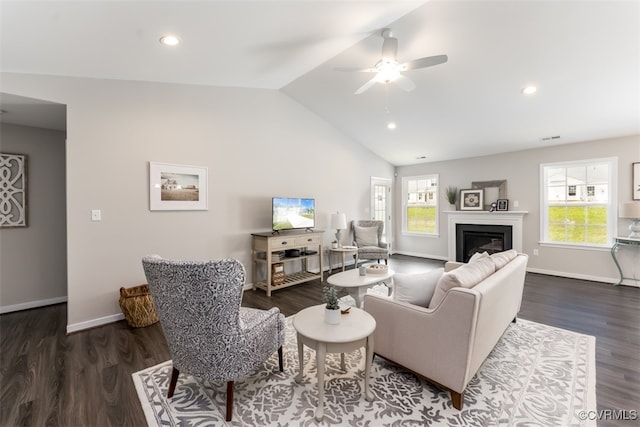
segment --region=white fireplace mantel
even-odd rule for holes
[[[529,211],[497,211],[493,212],[487,211],[445,211],[444,213],[448,215],[448,256],[449,260],[456,261],[456,224],[474,224],[503,225],[512,227],[512,245],[515,250],[519,252],[523,252],[523,218]]]

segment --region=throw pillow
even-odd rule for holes
[[[474,253],[471,257],[468,262],[473,262],[477,261],[481,259],[488,258],[489,256],[489,254],[485,251],[481,253],[479,252]]]
[[[363,227],[354,225],[354,232],[356,243],[358,247],[369,246],[378,246],[378,239],[377,235],[378,231],[378,227]]]
[[[493,261],[495,265],[497,270],[502,268],[517,256],[517,252],[514,248],[509,250],[492,254],[490,257]]]
[[[434,308],[443,300],[448,290],[457,287],[471,288],[495,272],[495,264],[490,258],[478,260],[472,263],[465,264],[457,268],[442,275],[438,282],[432,298],[429,304],[429,308]]]
[[[443,267],[423,273],[410,273],[404,274],[400,273],[396,273],[393,279],[394,287],[392,298],[397,301],[405,302],[423,307],[427,307],[432,297],[438,282],[444,271]]]

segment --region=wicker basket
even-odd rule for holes
[[[158,322],[158,319],[148,285],[144,284],[130,288],[121,287],[119,302],[121,309],[129,326],[138,328],[148,326]]]

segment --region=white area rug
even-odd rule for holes
[[[362,394],[363,388],[364,350],[346,354],[347,372],[340,371],[339,354],[327,355],[325,418],[318,424],[314,417],[317,398],[315,352],[305,347],[305,368],[303,380],[299,385],[293,380],[298,371],[297,344],[295,332],[288,317],[283,373],[278,371],[277,353],[269,359],[262,370],[243,381],[236,382],[233,419],[228,424],[225,420],[226,384],[205,384],[190,376],[181,373],[173,398],[167,401],[166,396],[172,366],[170,360],[132,375],[149,426],[312,426],[316,425],[369,426],[568,426],[595,425],[594,421],[580,421],[580,411],[596,410],[595,387],[595,337],[588,336],[520,319],[509,327],[467,388],[462,412],[453,408],[448,393],[376,356],[372,369],[372,389],[376,400],[367,403]]]

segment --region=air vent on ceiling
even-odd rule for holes
[[[560,137],[561,136],[558,135],[554,136],[543,137],[542,136],[541,141],[547,142],[545,141],[550,141],[560,139]]]

